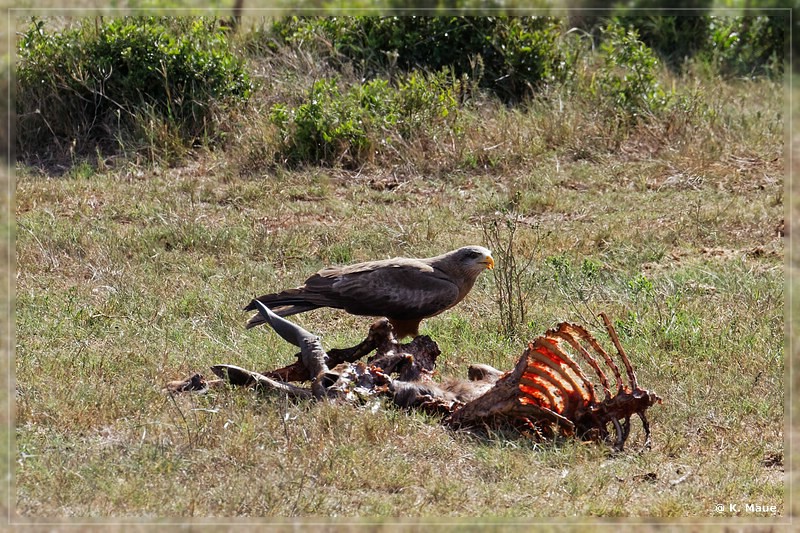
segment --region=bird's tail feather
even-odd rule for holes
[[[296,305],[313,305],[308,299],[305,294],[302,293],[300,289],[290,289],[277,293],[266,294],[258,297],[250,302],[243,310],[248,311],[253,310],[258,312],[258,308],[255,302],[257,300],[262,303],[275,312],[280,315],[276,310],[277,307],[286,306],[288,307]]]
[[[288,289],[279,293],[265,294],[251,301],[244,309],[246,311],[259,311],[256,301],[260,302],[278,316],[284,317],[308,311],[329,305],[324,298],[319,297],[315,299],[315,294],[309,294],[304,288],[298,288],[294,289]],[[266,322],[259,312],[248,321],[246,328],[251,328]]]
[[[258,311],[258,307],[256,304],[256,300],[267,306],[274,312],[276,307],[283,305],[310,304],[305,294],[299,289],[288,289],[284,291],[268,294],[264,294],[250,301],[244,309],[246,311]]]

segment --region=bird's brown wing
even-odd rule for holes
[[[458,303],[459,289],[456,283],[444,274],[419,261],[401,261],[392,264],[390,260],[380,262],[376,265],[354,269],[347,267],[340,269],[326,269],[308,279],[303,290],[310,302],[321,305],[341,308],[352,314],[372,316],[383,316],[404,320],[433,316]]]

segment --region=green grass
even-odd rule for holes
[[[690,74],[679,82],[694,85],[708,112],[677,114],[631,129],[618,145],[600,118],[582,101],[545,98],[527,108],[506,109],[487,99],[459,116],[464,135],[408,144],[390,166],[379,161],[358,171],[314,167],[291,170],[257,163],[271,137],[257,121],[260,103],[276,87],[265,87],[232,130],[229,148],[197,155],[187,166],[172,168],[123,162],[99,170],[81,165],[62,175],[19,165],[16,177],[16,512],[23,517],[370,517],[529,519],[553,517],[709,517],[717,503],[768,503],[784,512],[784,468],[762,464],[767,455],[784,453],[784,243],[774,229],[783,216],[783,88],[767,81],[724,83]],[[465,376],[468,364],[482,362],[510,370],[528,340],[563,320],[583,323],[599,334],[603,330],[593,315],[603,310],[613,318],[644,387],[656,391],[665,402],[650,409],[653,450],[639,451],[643,435],[637,422],[625,453],[613,456],[607,447],[568,440],[541,444],[500,434],[478,436],[447,430],[430,417],[382,405],[377,409],[300,402],[234,389],[171,398],[160,391],[164,383],[223,362],[261,371],[293,362],[295,350],[266,329],[245,330],[243,306],[256,294],[296,285],[324,265],[403,255],[428,256],[469,243],[483,244],[483,227],[518,194],[518,245],[534,262],[525,275],[529,321],[519,339],[503,337],[493,277],[484,273],[464,303],[422,325],[441,346],[439,377]],[[346,346],[363,338],[371,320],[320,309],[294,318],[330,346]],[[586,259],[597,267],[591,275],[580,267]]]

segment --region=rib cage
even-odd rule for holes
[[[615,448],[621,450],[630,431],[630,417],[635,414],[641,418],[645,432],[645,443],[649,446],[649,426],[645,414],[646,408],[662,400],[655,394],[640,388],[633,368],[608,317],[601,312],[602,318],[620,360],[625,368],[628,384],[624,382],[619,368],[611,356],[587,330],[581,326],[565,322],[550,330],[529,344],[522,357],[526,364],[519,378],[518,397],[521,412],[539,411],[544,419],[556,422],[564,433],[576,432],[583,437],[607,439],[610,435],[608,425],[613,425],[616,433]],[[604,393],[604,400],[597,399],[594,385],[578,364],[579,359],[583,361],[594,371]],[[606,367],[612,371],[617,387],[616,394],[612,396],[608,379],[592,351],[600,356]],[[526,413],[525,417],[534,422],[536,417]]]

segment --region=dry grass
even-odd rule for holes
[[[16,510],[21,520],[36,517],[308,517],[389,520],[393,517],[519,520],[578,517],[729,517],[733,512],[714,513],[715,504],[738,504],[750,521],[770,513],[745,513],[744,503],[774,505],[784,515],[784,242],[775,229],[784,216],[782,88],[764,81],[723,85],[714,80],[699,80],[698,95],[710,112],[677,114],[635,130],[616,148],[590,108],[546,98],[525,110],[508,110],[486,101],[461,115],[464,134],[408,147],[394,166],[375,165],[355,172],[318,168],[289,170],[267,166],[270,132],[259,118],[266,107],[241,115],[228,150],[200,155],[187,167],[172,169],[121,163],[99,172],[82,165],[59,177],[21,166],[17,169],[16,402]],[[518,195],[519,241],[534,257],[526,280],[533,292],[527,315],[527,336],[534,337],[561,320],[580,321],[601,332],[592,314],[603,310],[615,319],[644,386],[658,392],[666,402],[651,409],[654,449],[642,452],[638,427],[625,454],[612,455],[606,447],[567,440],[543,444],[501,435],[479,436],[448,431],[431,418],[382,405],[376,409],[288,402],[285,398],[236,389],[172,398],[159,391],[163,383],[222,362],[260,370],[292,362],[294,350],[264,329],[245,331],[242,307],[254,294],[296,284],[323,265],[399,255],[428,255],[484,239],[482,225]],[[469,363],[482,362],[509,369],[523,349],[523,339],[506,339],[501,333],[493,279],[485,274],[463,305],[424,324],[424,331],[441,344],[440,376],[463,376]],[[362,338],[370,320],[322,310],[296,317],[303,326],[322,335],[326,346],[342,346]],[[584,259],[599,266],[595,277],[581,271]]]

